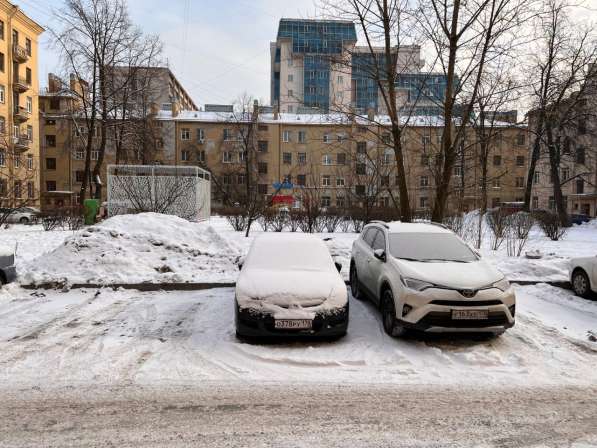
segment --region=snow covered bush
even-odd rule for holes
[[[488,210],[486,217],[487,223],[491,233],[490,236],[490,244],[492,250],[498,250],[504,241],[507,235],[508,227],[510,223],[508,213],[498,207],[497,209]]]
[[[518,212],[507,217],[508,223],[506,232],[507,256],[520,256],[528,240],[529,234],[534,222],[534,220],[531,214],[527,212]]]
[[[287,221],[288,227],[291,232],[295,232],[300,228],[304,218],[304,214],[302,211],[298,210],[291,210],[288,215]]]
[[[322,218],[323,218],[324,224],[326,231],[330,233],[334,233],[338,227],[343,218],[341,214],[337,211],[333,209],[328,209]]]
[[[568,229],[568,228],[563,226],[560,220],[558,214],[544,211],[540,212],[536,212],[534,216],[540,227],[544,233],[546,237],[553,241],[558,241],[563,238]]]
[[[244,208],[229,207],[220,210],[220,212],[226,219],[235,231],[242,231],[246,230],[248,223],[248,216]]]
[[[288,217],[288,213],[280,212],[274,212],[271,216],[270,221],[271,227],[274,232],[282,232],[287,225]]]

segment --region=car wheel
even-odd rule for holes
[[[22,217],[19,219],[19,223],[25,225],[29,223],[29,219],[26,217]]]
[[[591,294],[590,283],[588,277],[584,271],[578,268],[573,274],[572,279],[572,286],[575,293],[577,295],[584,298],[590,298]]]
[[[365,298],[362,292],[358,278],[357,273],[356,266],[353,264],[350,269],[350,281],[351,293],[354,298],[360,300],[364,300]]]
[[[381,307],[383,326],[386,333],[393,337],[402,335],[406,330],[400,325],[396,318],[396,314],[394,298],[391,290],[389,288],[384,290],[382,294]]]

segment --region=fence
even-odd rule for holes
[[[107,195],[109,216],[124,214],[146,212],[154,212],[175,215],[190,220],[208,220],[211,212],[211,177],[209,172],[197,167],[185,166],[137,165],[109,165],[107,170],[108,176]]]

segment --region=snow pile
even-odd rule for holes
[[[178,217],[153,213],[144,214],[115,216],[99,224],[77,232],[54,250],[24,264],[20,270],[20,282],[26,284],[37,284],[47,282],[72,283],[90,283],[105,284],[121,283],[232,282],[238,274],[237,260],[240,254],[207,223],[192,223]]]

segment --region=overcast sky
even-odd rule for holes
[[[279,19],[283,17],[311,17],[315,12],[314,0],[128,0],[129,11],[134,22],[146,32],[159,34],[164,44],[164,55],[171,69],[196,102],[202,105],[206,103],[231,103],[245,92],[269,103],[270,64],[269,59],[269,42],[275,39]],[[51,10],[59,7],[63,0],[11,0],[43,26],[59,26],[60,22],[52,19]],[[50,33],[43,33],[40,45],[40,87],[47,86],[47,72],[58,71],[57,57],[47,46]]]

